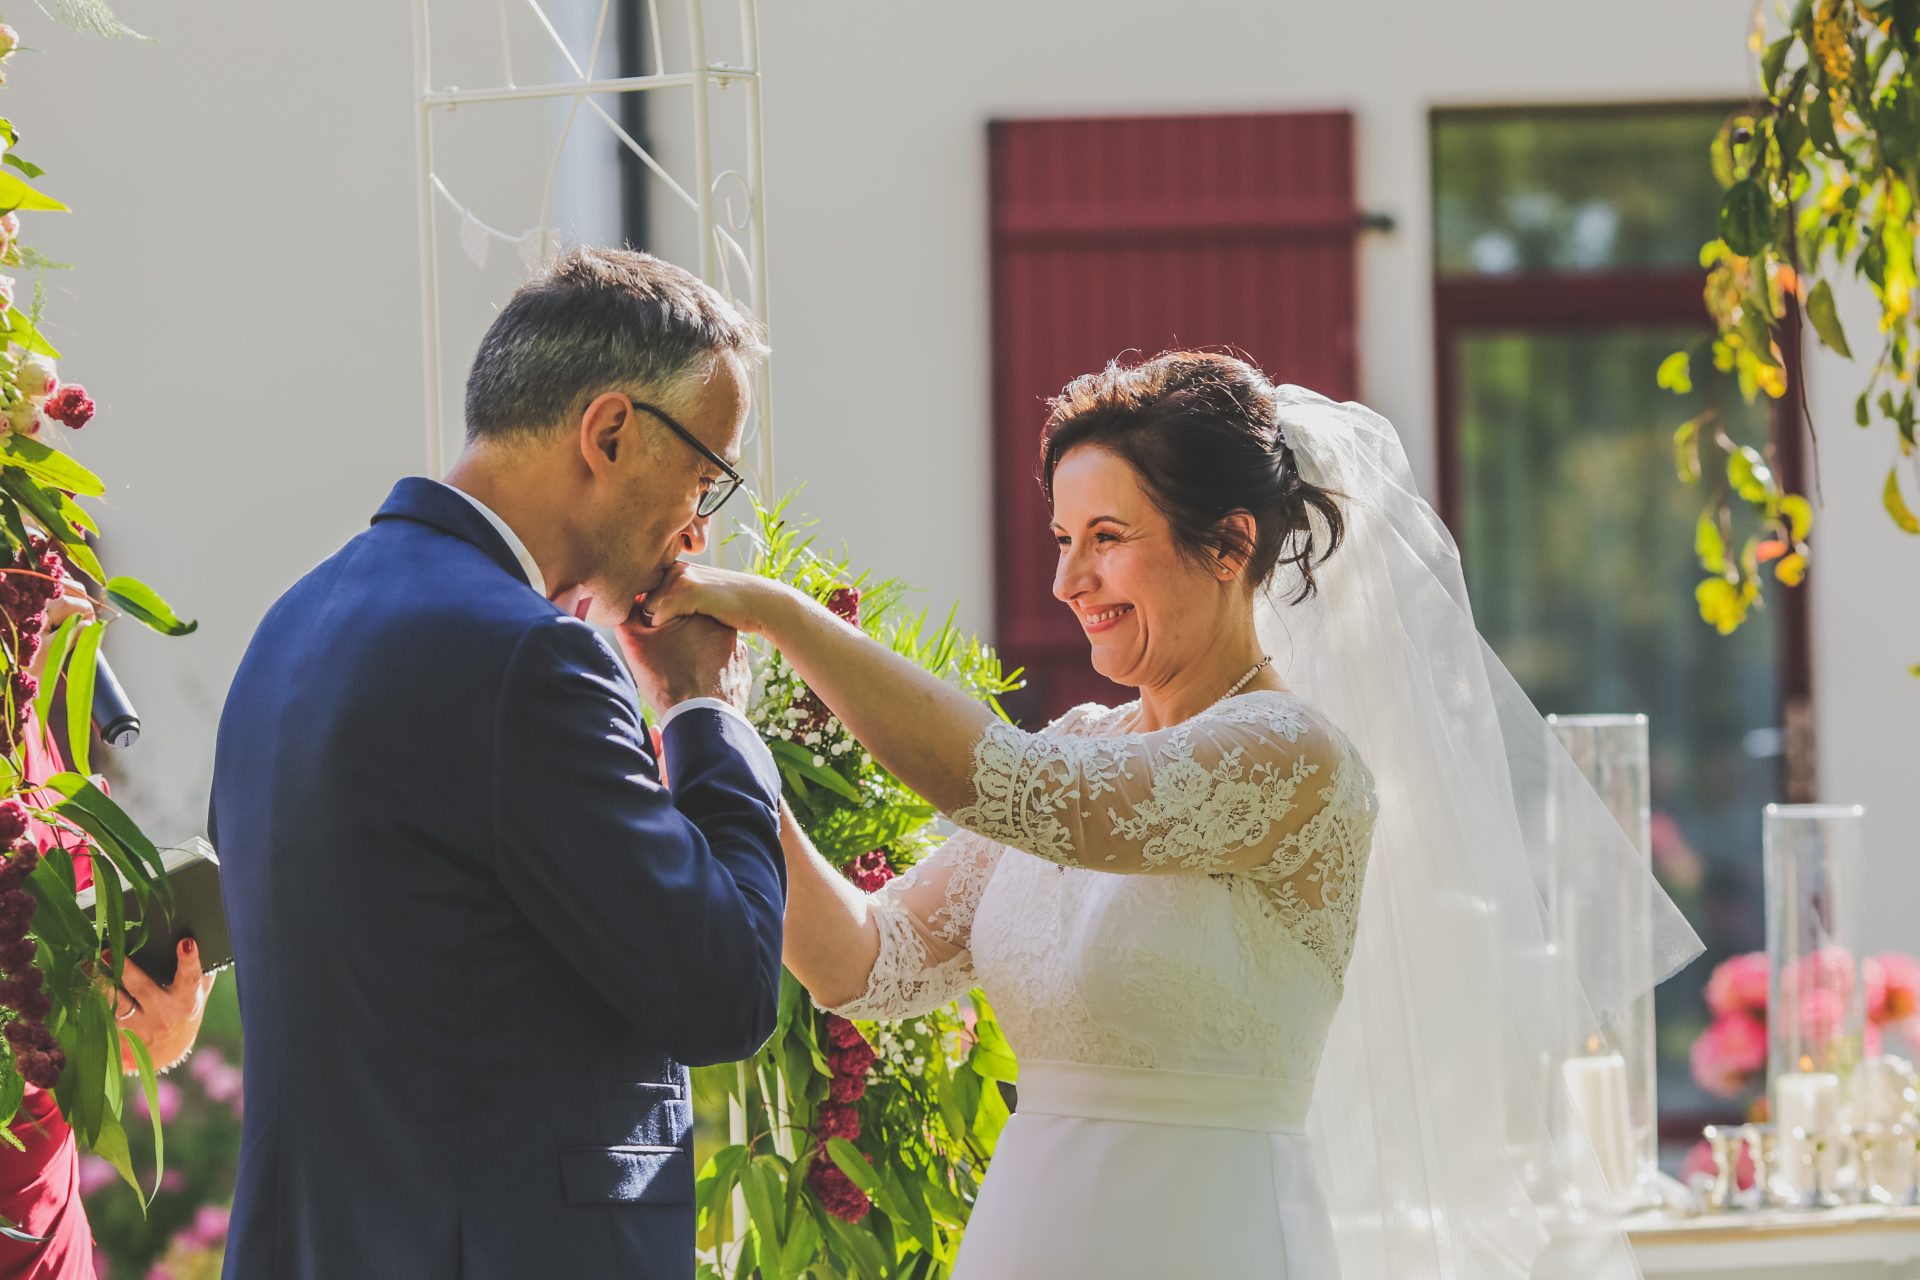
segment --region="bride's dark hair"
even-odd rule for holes
[[[1314,569],[1338,547],[1346,527],[1336,494],[1304,480],[1276,422],[1276,388],[1258,368],[1235,356],[1201,351],[1170,351],[1130,365],[1116,359],[1103,370],[1077,377],[1049,402],[1049,416],[1043,432],[1042,483],[1051,506],[1054,474],[1061,459],[1075,447],[1102,447],[1129,463],[1157,508],[1169,520],[1179,550],[1203,564],[1221,555],[1243,560],[1248,580],[1257,591],[1284,565],[1298,573],[1300,583],[1291,600],[1297,604],[1315,592]],[[1251,544],[1227,517],[1242,510],[1254,516],[1256,535]]]

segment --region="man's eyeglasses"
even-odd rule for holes
[[[724,474],[700,497],[696,510],[697,516],[703,518],[711,517],[745,484],[744,477],[666,412],[651,404],[635,400],[631,402],[636,410],[647,412],[659,420]]]

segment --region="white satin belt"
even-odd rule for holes
[[[1017,1085],[1017,1113],[1196,1127],[1233,1129],[1292,1134],[1304,1133],[1312,1090],[1311,1082],[1288,1079],[1131,1068],[1050,1061],[1021,1060]]]

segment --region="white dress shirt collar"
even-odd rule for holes
[[[523,570],[529,584],[543,597],[548,597],[547,585],[541,570],[528,549],[503,518],[476,497],[452,485],[446,485],[451,491],[458,494],[476,509],[500,535]]]

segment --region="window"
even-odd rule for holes
[[[1686,1051],[1706,1018],[1700,992],[1711,963],[1762,944],[1761,806],[1793,796],[1790,723],[1803,723],[1807,695],[1804,599],[1790,593],[1732,637],[1721,637],[1697,618],[1692,589],[1700,575],[1690,553],[1700,497],[1673,479],[1671,428],[1709,407],[1757,434],[1770,405],[1746,406],[1727,378],[1701,377],[1688,401],[1656,388],[1653,373],[1664,355],[1708,333],[1697,251],[1712,236],[1719,196],[1706,156],[1726,107],[1692,106],[1438,112],[1432,122],[1441,509],[1459,541],[1480,627],[1543,712],[1647,712],[1650,717],[1655,868],[1708,944],[1708,956],[1659,992],[1662,1127],[1680,1153],[1705,1121],[1738,1117],[1741,1104],[1708,1096],[1691,1081]],[[1783,458],[1791,484],[1800,460]]]

